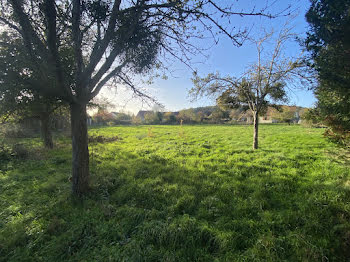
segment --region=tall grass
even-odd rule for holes
[[[70,148],[68,140],[62,140],[54,151],[41,153],[42,159],[31,157],[25,160],[12,159],[0,177],[0,261],[350,261],[350,194],[349,163],[334,145],[322,138],[322,130],[303,128],[298,126],[262,125],[260,132],[260,150],[251,150],[252,128],[248,126],[181,126],[184,136],[179,136],[179,126],[153,126],[150,135],[149,126],[96,128],[89,131],[91,136],[118,137],[115,141],[106,139],[94,144],[94,160],[91,167],[92,191],[84,200],[78,202],[70,197]],[[39,146],[33,142],[29,147],[33,152]]]

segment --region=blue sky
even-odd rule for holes
[[[256,49],[254,45],[247,41],[240,47],[233,46],[231,41],[221,36],[219,43],[211,48],[207,52],[207,57],[200,56],[196,57],[192,57],[192,67],[196,69],[200,75],[204,76],[209,73],[218,71],[223,75],[227,75],[238,76],[243,73],[246,67],[256,61]],[[165,106],[165,110],[176,111],[186,108],[210,105],[214,105],[215,101],[203,98],[192,103],[188,97],[188,91],[192,86],[191,78],[192,74],[191,70],[185,65],[180,62],[175,62],[169,70],[173,73],[168,73],[168,80],[156,79],[153,84],[145,87],[149,93]],[[278,13],[290,4],[295,17],[291,23],[294,27],[293,31],[300,37],[304,37],[307,30],[307,24],[304,17],[306,12],[310,5],[308,0],[290,0],[264,1],[237,1],[237,10],[251,10],[255,5],[256,9],[260,8],[259,4],[268,5],[272,4],[268,11],[271,13]],[[237,17],[233,20],[236,28],[249,28],[251,38],[260,35],[263,29],[268,31],[272,28],[279,30],[289,17],[281,17],[273,19],[258,17]],[[116,105],[115,111],[121,110],[135,113],[139,110],[149,109],[153,105],[148,105],[137,99],[132,98],[131,93],[121,86],[117,91],[118,92],[105,90],[101,93],[100,97],[106,97]],[[289,104],[307,107],[312,107],[315,101],[312,92],[299,87],[289,94],[290,100]],[[286,47],[286,54],[292,56],[300,54],[301,50],[300,46],[295,42],[289,42]],[[204,41],[199,44],[204,45],[211,46],[211,42]]]

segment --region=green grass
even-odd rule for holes
[[[260,125],[260,149],[252,151],[252,128],[247,126],[184,126],[182,131],[179,126],[164,126],[114,127],[91,129],[89,134],[110,137],[118,136],[119,140],[109,143],[90,144],[92,192],[81,201],[71,199],[70,192],[71,151],[68,138],[58,140],[56,149],[50,152],[39,148],[38,140],[23,141],[31,152],[26,160],[14,159],[6,163],[0,173],[0,261],[350,261],[350,179],[349,162],[340,152],[338,148],[322,137],[323,130],[281,125]]]

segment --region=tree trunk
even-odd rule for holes
[[[53,142],[51,129],[50,120],[50,114],[46,113],[42,113],[40,116],[41,130],[41,134],[45,148],[52,149],[53,147]]]
[[[253,150],[258,149],[258,127],[259,123],[258,112],[254,112],[253,114],[254,120],[254,128],[253,145]]]
[[[88,141],[87,124],[87,120],[86,105],[76,104],[71,104],[71,122],[72,144],[72,187],[73,195],[80,197],[89,190],[89,160]]]

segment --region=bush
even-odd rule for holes
[[[11,159],[14,155],[13,155],[11,147],[8,146],[4,144],[0,144],[0,163],[2,163],[10,161]]]
[[[335,132],[330,128],[328,128],[323,135],[331,141],[338,144],[342,146],[349,147],[350,149],[350,132],[345,132],[347,131],[340,132],[338,129],[337,132]]]
[[[14,156],[21,159],[25,159],[29,157],[30,153],[28,149],[22,144],[14,144],[12,147],[12,152]]]
[[[30,154],[23,144],[15,144],[11,146],[1,142],[0,147],[0,171],[6,171],[8,167],[8,163],[16,159],[20,159],[22,160],[28,158]]]
[[[7,123],[2,125],[1,124],[0,131],[1,135],[6,138],[20,138],[35,137],[36,134],[34,130],[27,128],[22,127],[20,124],[14,123]]]
[[[113,142],[119,140],[121,140],[121,138],[117,136],[111,137],[100,136],[102,135],[98,136],[90,136],[89,139],[89,143],[104,143]]]
[[[132,119],[131,123],[135,125],[138,125],[142,124],[142,119],[140,117],[134,116]]]

